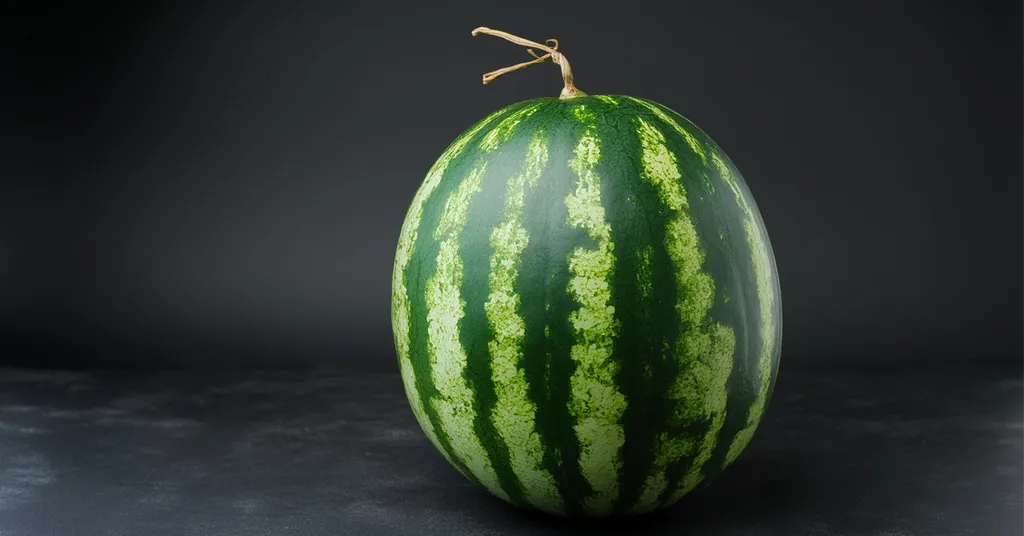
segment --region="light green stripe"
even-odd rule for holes
[[[440,421],[442,430],[448,439],[454,456],[462,460],[468,471],[483,485],[500,497],[510,500],[503,491],[489,459],[474,430],[475,408],[474,394],[464,377],[467,357],[459,336],[460,321],[464,315],[465,302],[460,295],[464,264],[459,256],[459,236],[466,222],[469,204],[473,196],[479,191],[484,169],[479,168],[472,171],[446,201],[434,236],[440,243],[436,263],[436,272],[426,284],[426,295],[428,330],[428,353],[431,365],[431,376],[438,393],[431,401]]]
[[[657,439],[654,464],[634,508],[637,513],[655,509],[668,484],[666,472],[670,465],[692,455],[695,460],[684,478],[682,488],[671,495],[683,495],[700,482],[704,464],[712,453],[724,420],[727,397],[727,382],[731,368],[735,340],[732,329],[715,323],[706,328],[707,315],[714,302],[714,282],[710,275],[702,271],[704,255],[699,246],[699,239],[689,212],[689,206],[675,155],[667,148],[664,134],[643,119],[637,118],[638,133],[642,149],[643,179],[655,187],[663,204],[675,214],[666,227],[665,247],[675,268],[677,301],[676,308],[683,330],[673,352],[679,366],[678,376],[670,388],[669,396],[676,402],[669,422],[674,430],[693,422],[708,421],[708,428],[702,440],[694,440],[663,432]]]
[[[497,148],[500,144],[510,139],[516,128],[521,122],[535,113],[542,103],[535,103],[523,107],[504,118],[490,131],[481,139],[480,148],[485,152],[490,152]]]
[[[594,249],[576,248],[568,259],[571,276],[568,291],[581,306],[570,314],[569,319],[573,327],[575,342],[569,353],[577,367],[570,379],[570,395],[569,408],[577,423],[574,427],[580,446],[579,468],[594,492],[582,504],[588,513],[598,515],[610,513],[619,491],[620,451],[624,441],[624,432],[620,421],[627,405],[624,395],[618,391],[615,381],[618,366],[611,358],[618,327],[611,301],[610,281],[615,260],[610,226],[605,220],[605,211],[601,203],[600,179],[594,169],[601,155],[593,127],[587,127],[568,165],[579,175],[575,192],[566,197],[565,204],[568,210],[567,223],[575,228],[584,228],[597,245]],[[588,111],[578,105],[577,115],[585,118]]]
[[[617,100],[614,97],[606,95],[595,95],[594,97],[599,100],[608,104],[615,106],[619,104]]]
[[[645,300],[651,296],[653,292],[653,286],[651,262],[651,257],[653,253],[653,246],[649,244],[641,250],[637,250],[637,288],[641,298]]]
[[[732,463],[749,443],[763,415],[770,386],[776,333],[775,320],[772,313],[776,305],[775,287],[772,280],[771,259],[766,241],[756,224],[753,211],[727,165],[717,153],[712,153],[712,160],[717,168],[722,179],[733,191],[738,205],[744,212],[743,225],[752,256],[761,320],[761,337],[762,345],[759,363],[759,378],[760,384],[758,394],[750,408],[746,426],[734,437],[722,466]]]
[[[543,467],[544,447],[536,430],[536,406],[529,397],[529,386],[520,362],[523,356],[521,347],[525,332],[525,322],[518,312],[520,297],[515,291],[521,254],[529,242],[529,235],[523,224],[526,189],[532,188],[540,176],[548,160],[547,144],[543,137],[535,136],[529,147],[522,172],[508,181],[503,222],[493,229],[490,238],[493,253],[490,259],[489,296],[484,306],[493,337],[489,344],[493,382],[497,399],[491,415],[494,426],[508,447],[511,467],[519,481],[526,501],[535,507],[553,513],[563,513],[563,501],[554,479]]]
[[[697,487],[704,479],[704,466],[712,455],[718,442],[719,434],[724,424],[728,399],[727,382],[732,369],[735,346],[735,335],[731,328],[715,323],[710,329],[710,348],[707,352],[707,358],[702,362],[695,362],[690,373],[699,378],[697,386],[689,392],[684,391],[680,393],[683,400],[700,393],[705,394],[703,416],[711,419],[708,431],[698,446],[697,455],[688,471],[684,476],[679,487],[668,498],[666,505],[673,503]],[[714,387],[710,392],[703,393],[704,385]]]
[[[670,116],[657,106],[644,100],[631,97],[626,97],[634,102],[646,108],[662,121],[672,126],[684,139],[690,148],[700,159],[706,167],[708,164],[707,157],[703,147],[697,139],[687,130],[680,125]]]
[[[401,374],[406,393],[415,416],[429,439],[447,458],[448,454],[442,449],[417,389],[409,353],[410,349],[409,329],[411,313],[405,277],[408,264],[413,255],[423,211],[424,204],[439,184],[451,161],[464,150],[473,137],[503,111],[499,111],[492,114],[467,131],[448,147],[430,169],[423,183],[414,196],[401,231],[394,265],[392,287],[392,322]]]

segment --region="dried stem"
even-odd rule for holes
[[[545,45],[513,35],[505,32],[484,27],[480,27],[473,30],[472,35],[475,36],[482,33],[502,38],[519,45],[526,47],[532,47],[526,51],[536,59],[495,70],[483,75],[483,84],[487,84],[506,73],[536,64],[541,63],[550,58],[552,62],[561,67],[561,72],[564,84],[560,98],[570,98],[586,94],[579,90],[573,85],[573,77],[569,63],[565,56],[557,51],[558,43],[557,39],[548,39]],[[539,49],[547,53],[543,55],[538,55],[532,48]]]

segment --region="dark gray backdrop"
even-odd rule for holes
[[[559,93],[558,68],[538,65],[482,87],[482,72],[528,59],[523,49],[492,37],[470,38],[470,29],[482,24],[539,40],[557,36],[584,92],[629,94],[657,100],[695,121],[723,146],[745,175],[760,205],[778,258],[785,313],[784,359],[808,362],[847,360],[1016,360],[1021,352],[1022,241],[1021,12],[1020,2],[835,2],[730,2],[510,3],[500,8],[481,1],[453,7],[345,2],[84,4],[64,8],[25,2],[10,2],[0,20],[0,336],[2,362],[54,366],[345,362],[362,367],[394,369],[389,312],[390,265],[404,212],[427,168],[455,136],[478,118],[513,101]]]

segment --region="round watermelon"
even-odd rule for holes
[[[557,514],[594,516],[647,512],[672,503],[714,477],[746,448],[764,413],[776,377],[781,343],[781,303],[775,260],[761,216],[742,176],[718,145],[692,123],[663,105],[630,96],[581,94],[570,98],[541,98],[514,104],[481,120],[456,139],[433,165],[411,203],[401,232],[393,271],[392,322],[402,379],[413,413],[429,439],[457,470],[508,502]]]

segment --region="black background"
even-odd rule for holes
[[[36,2],[7,2],[0,26],[0,351],[2,363],[47,366],[136,366],[340,363],[361,368],[395,371],[389,312],[391,266],[400,226],[416,187],[447,144],[472,122],[509,103],[560,91],[557,67],[542,64],[481,86],[481,73],[528,59],[525,50],[493,37],[469,37],[482,24],[539,40],[557,37],[574,70],[579,88],[589,93],[629,94],[659,101],[695,121],[721,145],[741,169],[761,208],[778,261],[785,314],[783,359],[804,362],[946,360],[1019,361],[1022,318],[1022,89],[1021,4],[1017,2],[742,2],[722,2],[544,3],[401,5],[391,2],[282,2],[278,3],[166,2],[57,6]]]

